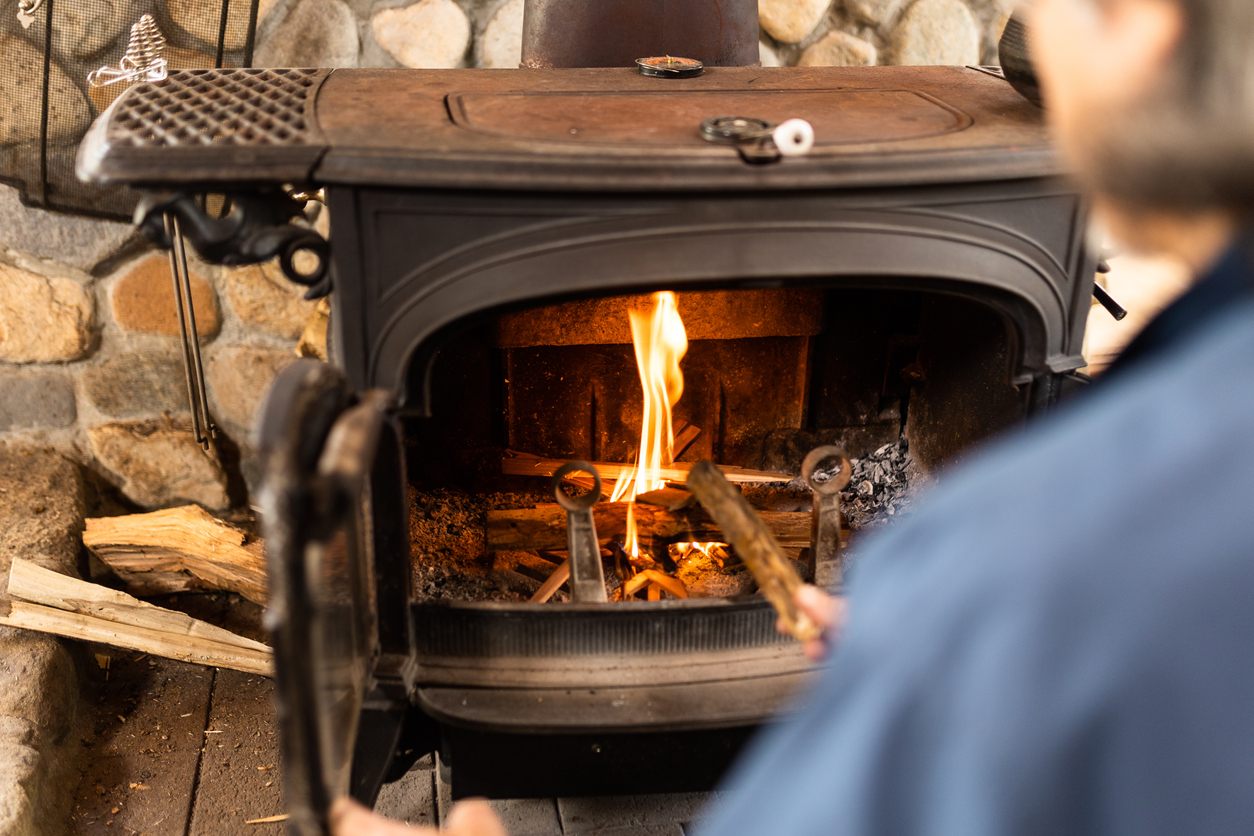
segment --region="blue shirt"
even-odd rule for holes
[[[1244,249],[1234,248],[1207,278],[1158,318],[1102,381],[1050,417],[993,444],[947,475],[910,517],[869,542],[850,581],[850,619],[831,660],[797,716],[760,735],[730,776],[725,805],[701,830],[702,836],[799,836],[1057,834],[1254,834],[1254,297]]]

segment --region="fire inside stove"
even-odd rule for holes
[[[856,534],[905,512],[923,468],[968,441],[967,437],[1015,421],[1023,399],[1005,380],[1004,330],[991,313],[977,304],[921,293],[766,289],[637,295],[566,303],[510,314],[454,340],[441,352],[433,379],[433,416],[413,426],[409,453],[413,587],[418,600],[563,603],[571,600],[566,515],[551,492],[550,477],[569,460],[592,461],[603,481],[594,512],[609,602],[736,597],[757,592],[753,577],[683,484],[693,462],[712,459],[755,507],[803,578],[811,575],[812,492],[799,477],[800,460],[815,446],[843,445],[853,460],[853,478],[841,494],[844,539],[854,538],[845,559],[856,558]],[[568,475],[561,489],[580,497],[594,487],[590,474]],[[981,392],[980,398],[950,397],[955,379]],[[834,475],[840,464],[832,460],[816,479]],[[998,399],[990,419],[988,392]],[[912,440],[925,455],[911,455]]]
[[[625,535],[621,548],[616,542],[612,547],[619,586],[613,600],[626,600],[645,590],[648,600],[660,600],[662,596],[689,597],[684,582],[675,576],[679,563],[697,557],[725,564],[728,546],[724,543],[687,541],[667,545],[664,554],[655,555],[642,546],[635,515],[636,500],[661,507],[687,501],[677,489],[667,490],[671,483],[663,475],[662,468],[673,465],[675,441],[672,408],[683,395],[683,374],[680,364],[687,350],[687,339],[674,292],[659,292],[653,296],[654,308],[650,313],[632,310],[629,315],[634,350],[643,393],[643,409],[639,450],[634,469],[616,480],[609,502],[627,502]]]

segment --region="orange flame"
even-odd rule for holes
[[[635,558],[639,552],[634,515],[634,499],[638,494],[661,488],[665,484],[659,470],[672,462],[674,439],[671,409],[683,394],[683,377],[679,364],[687,350],[687,339],[674,292],[660,292],[653,295],[655,304],[652,312],[628,311],[636,358],[644,395],[640,447],[635,467],[629,476],[617,480],[610,501],[629,501],[625,550]]]

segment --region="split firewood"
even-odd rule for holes
[[[638,494],[634,500],[639,503],[656,506],[672,512],[682,510],[691,506],[695,503],[695,499],[689,491],[683,489],[671,487],[665,487],[659,489]]]
[[[546,603],[552,596],[570,578],[570,562],[567,558],[541,586],[539,590],[530,598],[530,603]]]
[[[645,569],[640,574],[647,576],[653,584],[668,592],[678,598],[688,598],[687,590],[682,581],[657,570],[649,569]]]
[[[719,525],[727,539],[750,570],[761,590],[777,611],[790,634],[802,641],[818,638],[822,631],[796,604],[794,595],[803,582],[795,569],[791,566],[767,523],[711,462],[702,461],[692,468],[687,480],[687,486]]]
[[[646,586],[650,581],[649,577],[642,572],[635,575],[623,583],[619,589],[620,598],[624,600],[633,596]]]
[[[267,675],[272,673],[271,651],[266,645],[179,613],[146,603],[124,593],[54,572],[19,558],[11,566],[8,590],[11,601],[0,601],[0,624],[139,651],[182,661]]]
[[[620,588],[621,599],[625,600],[635,595],[647,586],[651,594],[654,587],[659,591],[666,591],[678,598],[689,598],[687,590],[682,581],[657,570],[651,569],[645,569],[638,573],[622,584]],[[659,598],[650,597],[649,600],[659,600]]]
[[[673,430],[674,436],[674,441],[672,449],[674,459],[677,459],[685,453],[701,433],[701,429],[681,419],[675,419]]]
[[[263,542],[249,533],[215,518],[197,506],[185,506],[150,513],[87,519],[83,543],[125,581],[132,592],[145,595],[208,588],[236,592],[251,601],[264,605],[267,601],[267,578]]]
[[[555,503],[530,509],[488,511],[486,517],[486,544],[489,551],[523,550],[534,549],[561,550],[567,546],[567,520],[565,510]],[[717,523],[705,512],[698,508],[673,513],[654,506],[637,504],[633,512],[640,536],[666,541],[727,541]],[[811,514],[804,512],[762,512],[762,518],[782,544],[796,549],[810,544]],[[596,531],[602,545],[625,537],[627,502],[597,504],[593,509]]]
[[[502,458],[502,473],[508,475],[528,475],[550,477],[567,462],[559,460],[535,458],[525,455],[515,455]],[[728,466],[719,466],[726,479],[733,482],[752,483],[790,481],[796,475],[777,472],[760,471]],[[618,463],[593,462],[604,482],[614,481],[624,476],[630,476],[634,471],[634,465]],[[678,482],[684,482],[693,464],[676,462],[658,469],[658,478]]]

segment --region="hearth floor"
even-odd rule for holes
[[[94,652],[109,656],[107,671],[94,664],[87,696],[93,715],[83,723],[81,769],[71,829],[73,834],[143,834],[147,836],[211,836],[234,833],[285,834],[282,821],[249,823],[282,814],[283,804],[272,699],[274,683],[262,677],[95,646]],[[688,836],[692,826],[718,797],[716,793],[680,793],[676,794],[603,798],[518,799],[492,801],[513,836]],[[450,806],[449,788],[430,759],[423,760],[398,782],[385,786],[376,809],[390,816],[415,824],[438,825]]]

